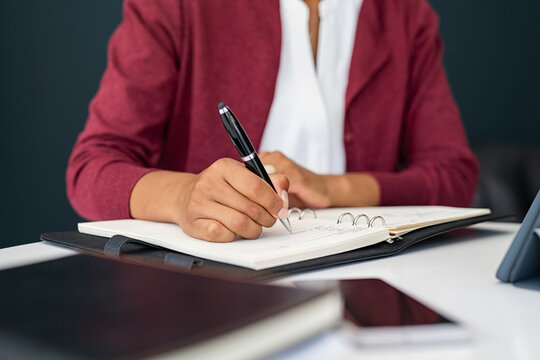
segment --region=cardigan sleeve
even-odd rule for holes
[[[397,172],[376,172],[372,173],[380,184],[381,194],[380,205],[398,205],[431,204],[459,206],[470,206],[475,190],[478,178],[478,167],[475,158],[468,145],[458,109],[453,99],[442,63],[442,42],[438,33],[438,18],[425,0],[408,3],[416,5],[409,15],[411,44],[408,93],[402,137],[401,153],[403,169]]]
[[[112,36],[108,47],[107,66],[98,91],[89,108],[89,115],[84,129],[77,139],[70,157],[66,174],[66,185],[68,198],[76,211],[86,219],[99,220],[129,217],[129,200],[132,189],[140,177],[153,169],[159,161],[166,124],[169,118],[175,92],[178,68],[178,39],[174,38],[172,29],[180,29],[178,4],[168,0],[162,1],[126,0],[123,7],[123,20]]]

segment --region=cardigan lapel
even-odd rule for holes
[[[345,101],[345,110],[347,110],[351,103],[358,94],[365,86],[371,78],[386,62],[389,58],[389,49],[383,35],[382,25],[379,19],[380,14],[378,14],[375,2],[378,0],[364,0],[359,15],[349,73],[349,80],[346,92]]]
[[[242,71],[246,72],[246,69],[255,69],[251,73],[250,82],[259,84],[258,91],[253,90],[250,102],[252,111],[245,117],[240,118],[249,118],[250,120],[243,123],[246,131],[250,136],[255,149],[259,148],[262,137],[271,108],[275,94],[275,88],[279,69],[281,54],[282,29],[280,14],[280,1],[276,0],[254,1],[248,0],[246,6],[251,12],[252,17],[251,22],[251,29],[256,29],[259,39],[257,48],[251,50],[257,52],[258,57],[245,57],[237,64],[241,64]],[[242,97],[239,102],[246,102]],[[250,31],[248,27],[245,31]]]

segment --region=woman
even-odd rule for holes
[[[437,31],[438,19],[425,0],[284,0],[262,1],[238,0],[161,0],[157,1],[125,0],[123,21],[109,43],[108,65],[99,90],[91,104],[89,119],[73,150],[67,172],[67,193],[74,208],[83,216],[92,220],[130,217],[178,223],[189,235],[211,241],[231,241],[237,236],[256,238],[264,226],[271,226],[277,217],[285,217],[290,193],[290,204],[313,207],[432,204],[467,206],[471,202],[477,180],[477,165],[467,143],[456,105],[452,98],[441,60],[442,46]],[[272,178],[278,193],[242,165],[219,120],[216,106],[221,100],[232,108],[261,155],[262,161],[276,170]]]

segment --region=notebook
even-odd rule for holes
[[[434,206],[408,206],[402,207],[342,208],[316,210],[291,209],[290,219],[294,234],[290,234],[278,223],[270,228],[265,228],[259,238],[255,240],[240,239],[230,243],[212,243],[190,237],[174,224],[131,219],[80,223],[77,228],[81,233],[104,237],[121,235],[147,243],[205,259],[257,270],[265,269],[341,253],[387,241],[392,243],[408,232],[429,226],[464,219],[477,217],[491,213],[489,209],[477,209]]]
[[[77,255],[71,257],[0,271],[0,358],[5,359],[129,359],[148,358],[216,359],[220,358],[251,359],[266,356],[334,326],[341,319],[341,302],[338,290],[318,291],[241,283],[191,275],[84,255]]]

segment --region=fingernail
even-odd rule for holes
[[[288,217],[288,212],[287,208],[283,207],[279,212],[278,214],[278,218],[283,219],[287,219]]]
[[[284,203],[284,207],[288,209],[289,207],[289,203],[288,192],[286,190],[282,190],[281,193],[281,197]]]
[[[267,173],[270,174],[274,174],[276,171],[275,167],[271,165],[264,165],[264,167]]]

